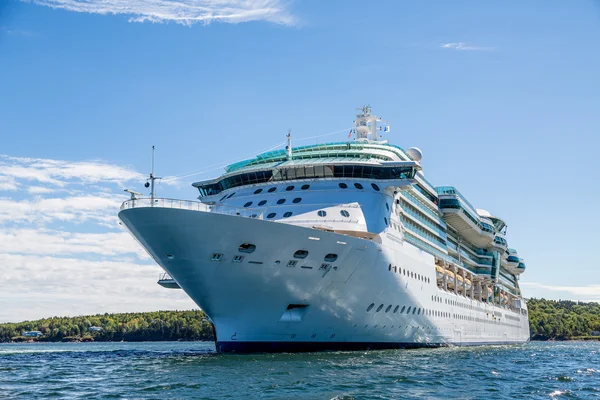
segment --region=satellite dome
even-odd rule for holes
[[[414,161],[420,162],[422,159],[422,152],[419,148],[413,147],[410,148],[406,150],[406,152]]]

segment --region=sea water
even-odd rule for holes
[[[246,398],[275,399],[489,399],[600,398],[600,342],[534,342],[516,346],[494,346],[463,348],[286,354],[261,354],[241,355],[216,353],[213,342],[166,342],[122,343],[54,343],[0,344],[0,399],[241,399]]]

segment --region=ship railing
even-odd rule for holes
[[[166,272],[164,272],[159,274],[159,281],[174,281],[174,279]]]
[[[240,216],[250,218],[263,219],[263,212],[258,210],[247,208],[242,208],[220,205],[215,205],[211,206],[201,202],[197,201],[163,198],[138,198],[136,199],[131,199],[123,202],[120,208],[122,210],[134,208],[146,208],[150,207],[182,209],[186,210],[208,212],[227,215]]]

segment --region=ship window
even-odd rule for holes
[[[302,199],[300,198],[294,198],[293,201],[293,203],[300,203]]]
[[[340,213],[343,217],[349,217],[350,215],[348,211],[346,210],[341,210]]]
[[[375,304],[373,303],[371,303],[366,310],[368,312],[374,308]]]
[[[413,311],[412,314],[414,315],[416,313],[417,309],[416,306],[414,309],[413,307]]]
[[[399,309],[399,305],[397,305],[394,309],[393,313],[397,313],[398,309]]]
[[[211,261],[220,261],[222,259],[223,255],[224,254],[218,253],[213,253],[211,257]]]
[[[340,188],[344,189],[348,187],[347,184],[342,182],[343,183],[340,183],[338,184]]]
[[[251,201],[246,203],[245,202],[244,207],[248,207],[252,205],[253,201],[252,203]]]
[[[418,312],[417,314],[420,315],[421,314],[421,310],[419,307]]]
[[[372,188],[376,191],[380,191],[380,190],[379,186],[374,183],[371,183]]]
[[[258,206],[262,206],[266,204],[268,202],[265,200],[263,200],[259,202],[258,205]]]
[[[285,212],[283,215],[284,218],[288,218],[288,217],[292,216],[293,213],[291,212]]]
[[[222,201],[228,196],[226,195],[222,197],[219,201]]]
[[[411,308],[411,306],[409,306],[406,313],[409,314],[410,314]]]
[[[386,217],[384,217],[384,221],[386,226],[388,225],[388,221]]]
[[[235,195],[235,191],[234,193],[232,193],[226,198],[228,199],[234,196]]]
[[[308,184],[303,185],[301,186],[301,190],[306,190],[310,188],[310,185]]]
[[[293,268],[294,267],[297,265],[297,261],[293,260],[290,260],[287,265],[287,267]]]
[[[406,306],[403,306],[400,312],[401,314],[404,313],[404,312],[406,308]]]
[[[244,257],[245,256],[236,255],[235,257],[234,255],[232,262],[237,263],[241,263],[243,261]]]
[[[318,212],[318,216],[323,217],[325,217],[327,215],[326,211],[322,210],[319,210]]]
[[[388,305],[388,306],[385,311],[386,313],[389,312],[392,307],[392,305]]]
[[[285,190],[287,191],[290,191],[294,190],[295,186],[292,185],[287,187],[286,188]]]
[[[389,206],[387,202],[385,203],[387,211],[389,211]]]
[[[309,253],[305,250],[299,250],[294,253],[294,258],[303,259],[307,257]]]
[[[394,267],[394,273],[398,272],[397,271],[397,267],[395,265]]]
[[[285,203],[286,200],[284,199],[279,199],[277,202],[277,204],[281,204]]]
[[[382,304],[376,309],[376,312],[382,311],[380,310],[382,309],[384,305]]]
[[[276,215],[276,213],[269,213],[267,216],[268,219],[271,219],[275,217]]]
[[[392,266],[390,263],[388,266],[388,271],[391,271],[392,267]]]
[[[331,262],[333,262],[337,260],[338,256],[337,254],[330,253],[325,256],[324,261]]]
[[[260,188],[256,190],[255,189],[254,194],[258,194],[262,192],[262,190],[264,189]]]
[[[259,216],[256,214],[252,214],[251,213],[250,218],[256,218]]]
[[[255,251],[256,247],[254,244],[247,243],[243,243],[243,244],[239,246],[238,251],[240,252],[247,253],[251,253]]]
[[[276,191],[277,189],[276,187],[272,187],[268,189],[269,194],[270,193]]]
[[[363,189],[363,186],[359,183],[354,183],[354,186],[358,189]]]

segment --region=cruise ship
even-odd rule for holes
[[[424,176],[421,165],[422,153],[418,148],[403,149],[382,139],[381,133],[389,130],[367,105],[360,110],[346,141],[294,147],[289,133],[286,149],[265,152],[253,158],[229,165],[218,178],[192,183],[199,195],[198,201],[157,198],[152,190],[150,198],[132,198],[122,204],[118,218],[165,272],[158,283],[167,288],[182,289],[204,311],[214,326],[217,352],[279,352],[402,348],[522,343],[529,340],[528,312],[518,281],[526,266],[517,251],[508,247],[505,223],[499,216],[475,207],[453,186],[433,186]]]

